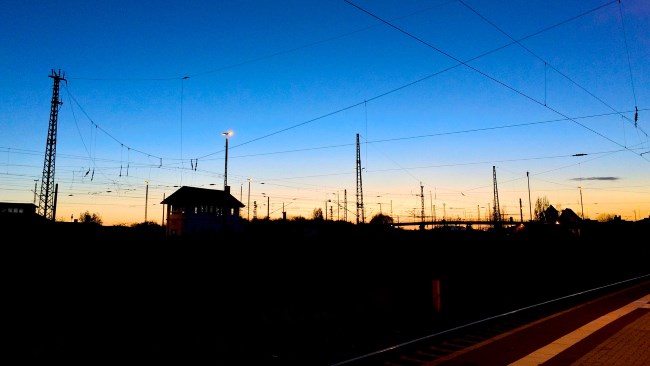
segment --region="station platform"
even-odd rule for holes
[[[426,366],[610,366],[650,366],[650,280],[636,286],[567,310],[487,340],[424,365]]]

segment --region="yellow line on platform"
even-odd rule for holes
[[[509,366],[537,366],[549,360],[570,347],[603,327],[638,308],[647,308],[650,298],[650,294],[623,307],[609,313],[556,340],[544,347],[539,349],[532,353],[508,365]]]

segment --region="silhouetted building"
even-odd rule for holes
[[[568,208],[567,208],[563,210],[562,211],[558,219],[558,220],[562,225],[571,226],[575,226],[580,224],[582,220],[581,219],[574,211]]]
[[[234,227],[240,223],[240,209],[246,206],[231,195],[228,185],[225,191],[210,189],[183,186],[160,203],[167,205],[166,214],[166,235],[170,236],[203,234],[219,232],[227,227]]]
[[[551,205],[544,211],[544,221],[548,223],[552,223],[552,224],[557,222],[559,218],[559,211]]]
[[[37,205],[30,203],[22,203],[0,202],[0,220],[3,225],[22,224],[27,224],[36,222],[41,217],[36,213]]]

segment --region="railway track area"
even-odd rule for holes
[[[647,288],[650,283],[647,276],[615,283],[533,305],[525,308],[509,311],[489,318],[472,321],[467,323],[435,332],[425,336],[332,364],[329,366],[435,366],[449,359],[460,352],[465,352],[494,341],[514,331],[523,329],[547,318],[552,317],[569,309],[581,306],[634,286],[643,285]]]

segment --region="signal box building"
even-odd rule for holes
[[[166,205],[166,235],[171,236],[183,236],[216,233],[227,227],[235,227],[240,223],[240,209],[246,206],[230,194],[230,187],[226,186],[225,191],[210,189],[183,186],[160,203]]]

